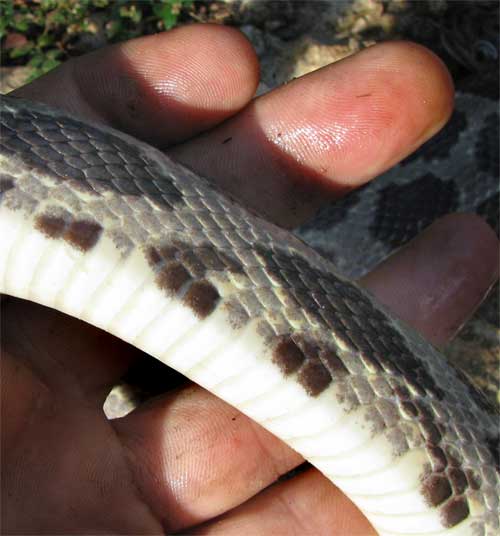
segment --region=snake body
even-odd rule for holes
[[[332,264],[289,233],[262,220],[212,188],[208,182],[151,147],[113,129],[79,120],[40,104],[2,96],[0,103],[0,291],[55,308],[110,332],[153,355],[244,412],[293,447],[337,485],[357,504],[381,535],[493,535],[499,532],[498,420],[486,403],[459,372],[448,365],[436,349],[385,311],[367,292],[336,274]]]

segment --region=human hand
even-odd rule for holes
[[[314,469],[262,490],[302,461],[299,455],[243,415],[197,386],[190,386],[152,400],[123,419],[107,421],[101,407],[112,385],[132,363],[136,353],[123,343],[83,323],[31,303],[10,299],[2,305],[2,521],[4,533],[150,533],[195,532],[226,534],[255,533],[370,534],[370,525],[343,494]],[[452,88],[446,71],[434,56],[417,45],[394,43],[377,46],[249,102],[258,82],[258,69],[254,54],[243,36],[227,27],[193,26],[119,45],[77,59],[16,92],[18,96],[43,101],[118,128],[158,146],[241,198],[246,204],[288,228],[302,222],[326,200],[371,179],[424,142],[445,122],[451,110]],[[419,238],[363,280],[378,297],[435,344],[442,345],[452,336],[496,277],[497,242],[492,232],[477,217],[453,216],[436,223]]]

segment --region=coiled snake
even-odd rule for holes
[[[213,189],[204,180],[147,145],[117,131],[75,119],[40,104],[1,97],[0,188],[0,292],[52,306],[110,332],[153,355],[243,411],[292,446],[341,488],[361,509],[381,534],[498,535],[499,523],[498,420],[478,393],[420,336],[391,317],[362,289],[335,274],[332,264],[290,234],[254,216]]]

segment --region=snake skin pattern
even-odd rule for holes
[[[478,392],[423,339],[389,315],[366,292],[335,274],[331,264],[295,237],[253,215],[212,188],[202,178],[143,143],[114,130],[75,119],[42,105],[3,96],[1,102],[0,185],[0,291],[57,308],[116,334],[182,372],[249,415],[297,450],[353,499],[381,534],[458,534],[478,536],[498,534],[500,481],[498,462],[498,419]]]

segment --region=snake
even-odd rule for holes
[[[357,505],[380,535],[498,535],[500,482],[498,415],[461,372],[450,366],[436,348],[392,315],[358,284],[337,274],[332,262],[290,233],[260,218],[214,187],[206,179],[152,147],[122,132],[41,104],[3,95],[0,100],[0,292],[60,310],[117,336],[165,363],[237,408],[288,444],[341,489]]]

